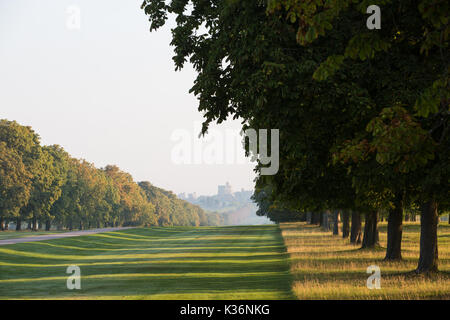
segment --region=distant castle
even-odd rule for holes
[[[225,185],[218,185],[218,191],[217,196],[219,197],[223,197],[232,196],[233,194],[231,185],[227,181]],[[183,200],[192,201],[193,201],[197,200],[198,196],[197,196],[196,192],[190,193],[187,194],[183,192],[183,193],[178,194],[178,198]],[[244,192],[244,189],[242,189],[241,192]]]
[[[227,195],[231,195],[232,193],[231,184],[230,186],[229,182],[225,182],[227,183],[224,185],[219,185],[218,188],[218,195],[221,196]]]
[[[251,198],[253,193],[253,190],[246,190],[242,188],[241,191],[233,192],[230,183],[227,182],[223,185],[218,185],[216,195],[207,196],[201,195],[198,196],[194,193],[189,193],[186,198],[186,193],[182,193],[178,194],[178,198],[199,206],[207,211],[220,213],[225,225],[254,224],[262,224],[270,222],[266,217],[258,217],[256,214],[257,207]]]
[[[203,209],[212,211],[222,209],[220,208],[232,207],[252,203],[251,197],[252,195],[252,191],[247,191],[242,188],[241,191],[233,192],[230,184],[231,183],[227,182],[223,185],[218,185],[217,194],[212,196],[197,196],[196,192],[187,194],[183,193],[178,194],[178,198],[189,202],[193,204],[201,206]]]

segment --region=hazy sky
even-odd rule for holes
[[[233,164],[206,164],[202,154],[200,164],[177,164],[171,153],[180,141],[171,140],[189,132],[193,146],[198,134],[194,129],[195,123],[203,119],[197,108],[197,99],[188,93],[196,74],[189,66],[181,72],[175,72],[172,57],[170,26],[155,33],[150,33],[148,19],[140,8],[142,0],[0,0],[0,117],[31,126],[40,134],[43,144],[60,144],[74,157],[83,158],[99,167],[113,163],[132,174],[136,181],[147,180],[156,185],[177,192],[196,192],[200,194],[215,194],[218,185],[228,181],[236,189],[253,187],[253,164],[235,163],[244,160],[242,153]],[[236,135],[240,130],[240,122],[232,122],[216,127],[219,136],[232,130]],[[220,145],[205,141],[202,145],[196,144],[197,152],[203,152],[206,147],[223,149]],[[76,13],[70,7],[80,10],[80,28],[77,30]]]

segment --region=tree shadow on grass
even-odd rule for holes
[[[168,228],[168,230],[137,229],[122,231],[120,235],[110,233],[112,237],[97,237],[87,236],[78,238],[76,245],[69,239],[52,240],[50,243],[57,246],[23,244],[8,246],[18,252],[32,252],[39,256],[29,257],[0,252],[0,261],[18,264],[13,267],[0,264],[0,296],[11,298],[32,297],[67,298],[80,296],[99,297],[103,296],[120,297],[138,295],[148,297],[164,295],[175,296],[190,294],[202,296],[212,295],[219,299],[235,297],[242,293],[241,299],[276,298],[282,299],[293,298],[291,287],[292,282],[286,250],[277,226],[252,227],[200,228]],[[66,264],[81,264],[82,291],[71,291],[66,288]],[[83,250],[90,247],[89,239],[106,244],[106,248],[129,248],[129,250],[100,252],[96,250]],[[154,232],[159,234],[159,241],[141,241],[123,233],[154,237]],[[122,245],[134,243],[143,251],[136,252],[136,247],[130,248]],[[28,264],[29,266],[18,266],[20,264]]]

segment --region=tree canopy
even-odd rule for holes
[[[141,5],[151,22],[150,31],[162,28],[170,15],[175,15],[176,27],[171,31],[175,68],[182,69],[187,61],[192,64],[198,74],[190,91],[199,99],[199,111],[204,114],[203,135],[211,122],[221,123],[228,118],[241,119],[244,129],[276,128],[280,130],[280,169],[275,176],[257,175],[255,197],[263,209],[269,202],[271,209],[262,212],[282,211],[287,208],[293,212],[310,212],[332,210],[355,210],[365,214],[367,233],[362,245],[377,245],[376,226],[378,214],[389,211],[390,231],[389,242],[401,241],[401,229],[396,218],[402,214],[404,206],[418,205],[422,210],[421,257],[417,271],[424,272],[437,269],[437,244],[436,229],[439,213],[448,210],[450,165],[448,123],[449,117],[448,62],[448,2],[425,0],[419,1],[315,1],[280,0],[258,1],[174,0],[168,3],[162,0],[147,0]],[[368,5],[380,5],[382,14],[381,30],[369,30],[366,25]],[[255,169],[258,174],[261,168],[259,163]]]
[[[98,168],[86,161],[73,158],[59,145],[41,146],[39,137],[31,128],[20,125],[14,121],[0,120],[0,223],[2,231],[11,221],[15,222],[17,231],[22,229],[22,221],[27,221],[30,229],[36,230],[44,225],[47,230],[54,226],[58,228],[79,229],[108,226],[187,226],[214,225],[222,223],[217,214],[206,213],[199,207],[177,198],[173,193],[156,187],[147,182],[136,183],[130,174],[120,170],[117,166],[109,165],[103,168]]]

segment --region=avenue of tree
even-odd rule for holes
[[[405,213],[419,213],[421,222],[420,255],[416,273],[425,273],[438,271],[437,229],[439,218],[450,206],[449,70],[448,39],[449,31],[448,0],[385,0],[381,1],[335,0],[256,0],[248,1],[226,0],[145,0],[141,7],[149,17],[151,32],[164,26],[170,15],[175,17],[176,25],[172,30],[172,44],[175,52],[174,60],[177,71],[190,62],[198,73],[191,91],[199,99],[199,110],[204,115],[203,134],[207,134],[209,124],[222,122],[229,118],[242,120],[243,129],[280,129],[280,169],[275,176],[260,175],[261,163],[256,166],[257,175],[254,198],[259,205],[259,214],[268,216],[275,221],[306,219],[313,223],[328,224],[331,218],[336,234],[339,215],[343,223],[344,236],[358,242],[363,221],[362,247],[369,248],[379,245],[377,223],[382,215],[387,215],[388,227],[387,260],[401,260],[402,223]],[[366,25],[368,5],[378,5],[381,9],[381,29],[369,30]]]
[[[110,165],[99,169],[90,163],[73,158],[59,146],[41,146],[39,136],[29,127],[20,125],[14,121],[0,120],[0,230],[6,230],[10,222],[14,222],[18,231],[25,228],[36,230],[44,226],[49,231],[52,225],[60,229],[82,229],[109,226],[186,226],[217,225],[222,223],[220,215],[207,213],[199,207],[179,199],[171,192],[156,187],[147,181],[136,183],[130,174],[122,171],[116,166]]]

